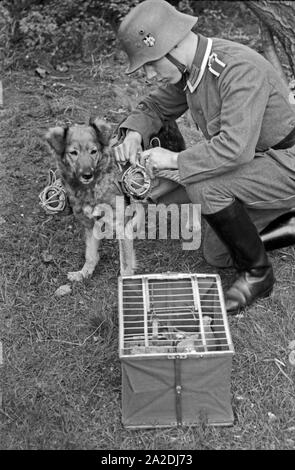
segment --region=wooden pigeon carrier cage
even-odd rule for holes
[[[220,276],[210,274],[182,274],[168,273],[119,277],[119,352],[122,368],[122,420],[125,428],[166,427],[180,425],[197,425],[201,419],[212,425],[232,425],[233,419],[230,396],[230,382],[232,359],[234,352],[224,302]]]

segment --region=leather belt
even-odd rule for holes
[[[286,137],[277,144],[271,147],[272,149],[277,150],[282,149],[286,149],[292,147],[294,144],[295,146],[295,127]]]

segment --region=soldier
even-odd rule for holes
[[[209,39],[192,30],[199,18],[181,13],[164,0],[145,0],[130,11],[119,26],[118,39],[129,58],[128,75],[142,67],[148,80],[156,77],[159,82],[159,88],[140,101],[137,107],[119,127],[124,140],[115,151],[117,161],[136,163],[138,152],[147,147],[150,136],[158,132],[165,121],[178,118],[189,109],[198,129],[202,131],[205,139],[180,152],[175,152],[159,147],[141,152],[142,158],[150,175],[154,176],[157,170],[168,169],[178,169],[183,186],[157,199],[161,202],[184,202],[187,198],[193,203],[201,204],[202,215],[209,224],[205,236],[203,249],[205,258],[212,265],[222,267],[234,265],[238,273],[237,278],[225,295],[226,307],[229,314],[235,314],[259,298],[268,296],[272,291],[275,280],[271,263],[259,233],[280,215],[288,213],[295,205],[295,111],[288,99],[289,91],[272,65],[258,53],[244,45],[218,38]],[[287,244],[295,241],[295,231],[291,218],[283,228],[283,235],[290,234]],[[286,246],[286,237],[282,236],[276,242],[276,247]]]

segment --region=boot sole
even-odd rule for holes
[[[249,305],[251,305],[257,300],[261,298],[265,298],[269,297],[273,290],[273,286],[270,288],[269,288],[257,297],[250,303],[252,304],[247,304],[244,306],[239,307],[238,309],[232,310],[227,310],[227,314],[230,315],[237,315],[244,311]]]

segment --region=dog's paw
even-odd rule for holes
[[[67,276],[68,280],[72,281],[73,282],[80,282],[85,278],[82,272],[83,271],[77,271],[73,272],[68,272]]]

